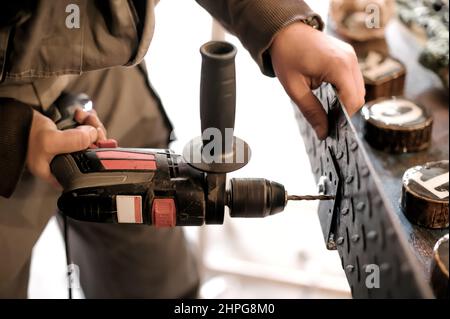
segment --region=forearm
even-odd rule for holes
[[[33,115],[32,108],[29,106],[11,99],[0,98],[0,187],[0,196],[8,197],[12,194],[24,168],[26,159],[28,141]]]
[[[239,38],[251,54],[260,67],[263,73],[270,76],[274,76],[271,60],[268,51],[277,32],[293,22],[313,19],[319,29],[323,28],[323,23],[319,16],[312,11],[303,1],[299,0],[198,0],[196,1],[211,13],[222,25]]]

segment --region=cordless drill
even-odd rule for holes
[[[145,224],[161,227],[188,226],[199,226],[205,224],[223,224],[226,205],[232,217],[265,217],[283,211],[289,198],[284,188],[281,184],[260,178],[251,179],[233,178],[227,183],[226,174],[241,168],[247,164],[250,158],[250,148],[245,142],[233,135],[235,115],[235,63],[236,48],[227,42],[209,42],[201,47],[202,63],[200,106],[202,136],[194,139],[186,146],[183,155],[174,154],[171,150],[159,149],[119,148],[111,141],[83,151],[55,157],[51,164],[52,171],[64,190],[58,201],[58,207],[65,215],[78,220],[105,223],[122,223]],[[73,116],[76,106],[90,103],[85,96],[73,96],[67,95],[57,101],[53,116],[59,128],[63,129],[75,126]],[[331,199],[324,195],[317,197],[291,197],[291,199]]]

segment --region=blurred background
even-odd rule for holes
[[[310,202],[289,203],[284,213],[262,220],[234,220],[226,219],[224,225],[198,228],[187,228],[186,233],[194,249],[197,253],[203,280],[200,294],[201,298],[350,298],[350,292],[337,252],[326,250],[316,211],[318,203]],[[277,80],[263,76],[257,66],[236,38],[230,35],[225,35],[226,40],[236,45],[238,49],[236,64],[237,72],[237,94],[236,135],[248,142],[252,149],[252,159],[247,167],[230,176],[262,177],[282,183],[290,193],[315,194],[317,190],[308,159],[294,116],[292,104]],[[178,154],[191,138],[200,134],[199,103],[200,63],[199,47],[211,39],[213,22],[209,14],[193,1],[179,0],[164,0],[157,6],[155,36],[146,58],[151,80],[162,100],[175,129],[177,140],[172,143],[172,149]],[[29,290],[29,298],[67,298],[66,279],[66,264],[62,237],[55,220],[51,220],[34,249]],[[329,0],[306,1],[326,19],[329,5]],[[81,290],[76,290],[75,297],[83,297]],[[277,159],[283,159],[282,164],[278,163]]]

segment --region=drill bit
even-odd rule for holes
[[[308,201],[319,200],[334,200],[335,198],[335,196],[331,195],[288,195],[287,198],[288,201],[292,200],[295,201],[299,201],[304,200]]]

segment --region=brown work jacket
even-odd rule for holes
[[[98,0],[17,0],[3,2],[0,6],[0,185],[0,195],[8,197],[12,194],[23,169],[27,151],[28,137],[32,119],[32,107],[44,110],[55,101],[67,84],[71,76],[77,76],[85,72],[118,66],[131,66],[140,62],[145,56],[153,35],[155,22],[154,9],[159,0],[134,0],[128,1]],[[208,11],[229,31],[237,36],[248,50],[265,75],[274,76],[268,51],[275,33],[292,22],[306,21],[322,28],[322,22],[302,0],[196,0]],[[73,16],[79,10],[79,19]]]

